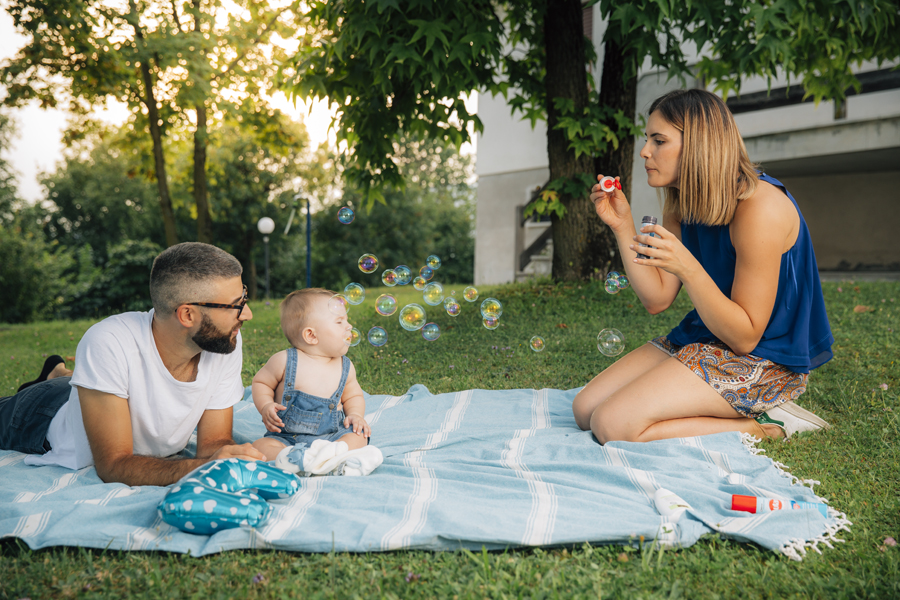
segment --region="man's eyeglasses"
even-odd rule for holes
[[[206,302],[196,302],[186,303],[184,304],[213,308],[234,309],[238,311],[238,316],[239,318],[248,300],[248,291],[245,284],[243,287],[243,294],[239,304],[225,304]]]

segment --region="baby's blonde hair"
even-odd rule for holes
[[[300,343],[302,330],[306,326],[315,307],[314,300],[318,298],[330,299],[335,293],[322,288],[306,288],[289,293],[280,304],[280,322],[282,330],[290,344],[295,347]]]

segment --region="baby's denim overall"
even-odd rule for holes
[[[352,428],[345,428],[343,424],[345,417],[343,410],[339,409],[351,362],[346,356],[342,356],[342,369],[341,378],[337,389],[330,398],[314,396],[294,388],[296,376],[298,351],[290,347],[287,351],[287,364],[285,369],[284,390],[280,403],[288,408],[280,412],[279,416],[285,425],[281,432],[267,432],[264,437],[275,437],[290,447],[304,443],[307,447],[318,438],[330,441],[336,441],[345,435],[353,432]]]

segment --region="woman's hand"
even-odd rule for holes
[[[610,192],[603,191],[598,183],[592,187],[590,198],[594,204],[597,213],[601,220],[615,232],[625,228],[632,223],[631,209],[626,197],[620,189],[615,188]],[[598,181],[603,178],[603,174],[597,175]],[[616,181],[620,180],[616,176]]]
[[[636,253],[651,257],[648,259],[634,258],[633,262],[640,265],[654,266],[676,276],[683,282],[695,271],[702,268],[692,254],[675,235],[661,225],[644,225],[641,232],[634,236],[634,243],[628,247]],[[658,237],[654,237],[648,234],[655,233]],[[648,246],[640,246],[644,243]]]

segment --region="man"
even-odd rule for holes
[[[139,485],[169,485],[203,463],[219,458],[264,459],[264,455],[249,444],[236,445],[232,438],[232,408],[243,396],[240,327],[252,318],[241,276],[242,269],[235,257],[209,244],[184,243],[168,248],[155,259],[150,275],[150,294],[154,309],[148,312],[131,312],[109,317],[91,327],[77,346],[75,372],[67,378],[64,365],[58,365],[46,380],[27,387],[14,396],[0,399],[0,448],[30,453],[25,464],[38,465],[54,464],[77,470],[93,464],[102,481]],[[197,432],[197,451],[195,459],[172,457],[185,448],[195,427]]]

